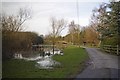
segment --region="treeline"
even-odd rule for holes
[[[99,42],[98,35],[96,32],[96,30],[95,32],[93,28],[89,26],[85,26],[84,28],[84,26],[80,26],[80,25],[74,23],[74,21],[72,21],[69,26],[69,30],[68,35],[67,34],[64,38],[64,40],[72,44],[77,45],[92,46],[97,46]]]
[[[92,46],[97,46],[99,42],[99,39],[96,37],[98,37],[98,33],[97,35],[96,31],[94,31],[91,27],[87,26],[86,27],[80,26],[79,25],[74,23],[74,22],[73,20],[69,26],[69,31],[67,35],[65,37],[64,35],[64,40],[72,44],[77,45]]]
[[[68,23],[68,34],[62,37],[63,36],[57,35],[55,38],[55,43],[57,46],[57,43],[61,42],[61,44],[62,42],[64,47],[64,43],[64,42],[71,45],[71,44],[76,45],[92,46],[98,46],[99,43],[98,34],[91,26],[88,26],[84,27],[77,24],[76,25],[74,21],[70,22],[72,23]],[[52,44],[52,39],[53,39],[51,35],[52,34],[49,34],[45,36],[45,43],[48,44]],[[59,44],[58,44],[59,47],[61,45]]]

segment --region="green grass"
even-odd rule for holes
[[[56,66],[54,69],[50,70],[43,70],[39,69],[36,67],[35,66],[35,62],[30,61],[18,60],[12,59],[8,61],[3,62],[3,78],[12,78],[10,77],[19,78],[60,78],[73,77],[79,72],[82,70],[83,70],[84,66],[85,66],[84,63],[88,58],[88,56],[85,50],[81,48],[73,47],[75,46],[71,46],[65,49],[64,50],[64,54],[63,56],[57,55],[53,56],[53,59],[61,63],[62,65],[60,66]]]

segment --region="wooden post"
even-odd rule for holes
[[[117,55],[119,55],[119,46],[117,44]]]

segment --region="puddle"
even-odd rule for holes
[[[43,56],[45,57],[41,56],[39,55],[41,54],[37,54],[27,57],[21,55],[23,54],[15,54],[15,59],[23,59],[29,61],[34,61],[37,63],[34,65],[40,69],[52,69],[55,67],[53,66],[60,65],[60,63],[52,59],[52,57],[53,55],[48,56],[48,55]]]
[[[37,61],[37,64],[35,66],[41,69],[53,69],[55,65],[60,65],[60,63],[56,61],[51,58],[53,56],[47,56],[49,57],[45,57],[41,60]]]

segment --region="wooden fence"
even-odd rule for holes
[[[120,55],[120,46],[116,45],[116,46],[107,45],[103,45],[102,49],[106,52],[112,54]]]

